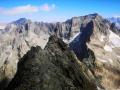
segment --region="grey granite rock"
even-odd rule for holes
[[[94,78],[92,78],[92,74],[91,74],[86,71],[84,71],[85,67],[81,62],[77,60],[73,52],[70,51],[65,43],[60,39],[55,36],[51,36],[48,43],[44,50],[42,50],[39,46],[35,47],[32,47],[30,51],[29,50],[20,61],[18,64],[18,70],[15,76],[11,82],[6,90],[96,90],[96,86],[93,81],[94,81]]]

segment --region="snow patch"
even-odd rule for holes
[[[76,33],[73,37],[70,38],[69,43],[70,43],[81,33],[80,32]]]
[[[120,58],[120,56],[116,56],[119,58]]]
[[[97,86],[97,90],[103,90],[98,86]]]
[[[111,46],[112,48],[116,47],[120,47],[120,37],[111,31],[110,30],[109,41],[112,45]]]
[[[0,29],[3,29],[1,30],[5,29],[5,25],[0,25]]]
[[[107,62],[107,59],[103,58],[105,57],[98,56],[96,57],[98,61],[105,63]]]
[[[109,38],[108,44],[105,45],[104,48],[105,51],[112,52],[112,48],[119,47],[120,47],[120,37],[113,32],[109,30],[110,33]],[[101,36],[100,40],[101,39],[102,42],[104,37],[105,36]]]
[[[77,33],[72,37],[70,37],[70,40],[64,39],[63,37],[63,41],[67,44],[68,44],[75,40],[75,39],[78,40],[76,39],[79,34],[81,33],[79,32]]]
[[[98,61],[105,63],[109,63],[108,62],[112,64],[113,64],[113,60],[107,57],[104,57],[98,56],[96,57]]]
[[[108,59],[108,60],[112,65],[113,61],[112,59]]]
[[[106,45],[105,44],[104,49],[105,51],[112,52],[112,48],[110,46]]]
[[[107,61],[102,59],[97,59],[100,61],[104,63],[108,62]]]
[[[103,35],[101,35],[100,40],[102,43],[104,40],[105,36]]]
[[[64,43],[69,44],[69,41],[68,40],[63,38]]]

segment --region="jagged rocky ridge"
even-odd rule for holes
[[[120,54],[119,50],[120,44],[120,37],[115,34],[118,33],[113,31],[115,30],[110,22],[101,16],[97,14],[89,14],[91,15],[87,15],[78,17],[74,17],[64,22],[54,23],[53,23],[33,22],[24,18],[22,18],[9,24],[5,29],[5,30],[0,31],[0,52],[2,52],[0,55],[0,76],[1,74],[0,81],[4,82],[2,81],[6,80],[4,81],[8,83],[14,76],[17,68],[17,64],[20,58],[22,58],[27,51],[31,49],[32,46],[41,46],[42,50],[45,47],[49,37],[52,35],[55,35],[60,38],[66,43],[70,45],[70,49],[74,51],[76,55],[80,60],[84,62],[89,66],[93,68],[95,68],[93,64],[94,60],[102,62],[104,64],[106,64],[116,68],[120,68],[119,66]],[[89,53],[93,53],[92,57]],[[104,88],[108,85],[104,86],[106,84],[103,84]],[[104,75],[101,76],[104,77]]]
[[[85,65],[80,62],[75,56],[73,52],[71,52],[67,45],[60,39],[55,36],[51,36],[44,50],[39,47],[40,46],[33,47],[28,51],[20,61],[18,64],[18,70],[15,76],[11,82],[5,90],[95,90],[97,89],[95,84],[94,81],[95,79]],[[86,69],[86,70],[83,69],[87,68]]]

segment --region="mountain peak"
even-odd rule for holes
[[[92,13],[94,14],[90,14],[83,16],[86,17],[93,19],[98,18],[102,19],[102,16],[97,13]]]
[[[95,19],[99,20],[103,20],[103,17],[97,13],[93,13],[93,14],[84,15],[84,16],[73,17],[65,22],[70,23],[71,23],[75,21],[79,21],[87,19],[87,20],[91,20]]]
[[[13,22],[11,22],[17,25],[21,25],[25,24],[31,20],[25,18],[21,18],[17,20]]]
[[[98,13],[94,13],[92,14],[88,14],[94,16],[99,16],[99,14]]]

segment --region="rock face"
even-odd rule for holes
[[[71,49],[73,50],[79,59],[88,58],[89,57],[88,53],[88,49],[86,44],[89,40],[90,42],[90,37],[93,33],[93,27],[94,29],[93,25],[94,27],[93,22],[93,21],[90,22],[86,24],[85,22],[85,26],[83,23],[80,29],[81,31],[79,35],[74,39],[76,40],[73,40],[70,44]]]
[[[91,14],[83,16],[78,17],[74,17],[64,22],[53,23],[33,22],[24,18],[22,18],[7,25],[5,29],[4,30],[0,30],[0,82],[4,82],[6,84],[0,84],[0,90],[2,90],[2,88],[6,87],[15,74],[17,69],[17,64],[19,60],[20,59],[30,50],[32,46],[41,46],[42,49],[44,49],[47,43],[50,36],[54,35],[62,39],[63,39],[63,41],[69,45],[71,50],[73,50],[76,55],[80,60],[84,62],[89,66],[93,68],[94,60],[99,61],[103,63],[103,64],[107,64],[116,68],[120,68],[120,60],[120,37],[115,33],[118,33],[117,30],[116,26],[105,19],[101,16],[95,13],[96,14]],[[107,74],[103,74],[103,76],[105,75]],[[104,86],[105,87],[108,85]]]
[[[76,56],[90,68],[93,72],[94,73],[95,71],[95,76],[100,77],[101,77],[101,79],[99,78],[101,82],[102,88],[103,86],[105,90],[111,90],[120,89],[120,70],[120,51],[119,52],[120,47],[120,43],[119,30],[114,23],[111,24],[110,22],[102,18],[101,16],[94,14],[92,18],[90,18],[90,16],[86,16],[87,19],[83,19],[83,21],[80,27],[80,33],[73,39],[72,40],[69,45],[70,45],[71,49],[75,52]],[[95,65],[96,66],[98,66],[96,67],[100,69],[96,69]],[[112,79],[108,77],[113,77]],[[92,24],[89,23],[93,22],[92,23]],[[89,19],[87,18],[89,17]],[[86,32],[83,32],[84,31]],[[88,41],[90,42],[87,42]]]
[[[94,40],[94,39],[99,41],[99,37],[102,35],[100,34],[107,35],[109,34],[108,28],[110,27],[107,26],[108,24],[102,17],[97,14],[93,14],[89,15],[83,16],[84,20],[83,18],[82,23],[80,27],[80,33],[69,43],[70,47],[75,53],[77,57],[88,65],[88,66],[93,67],[94,67],[95,56],[93,51],[87,47],[87,43],[88,43],[92,40],[90,39]]]
[[[90,72],[88,74],[88,72],[83,70],[83,67],[85,67],[81,62],[76,59],[74,54],[70,51],[65,43],[60,39],[54,36],[51,36],[47,45],[43,51],[39,46],[36,47],[32,47],[30,51],[28,51],[26,55],[22,58],[18,64],[18,70],[15,76],[11,82],[6,90],[96,90],[96,87],[94,83],[93,82],[94,78],[91,77]]]

